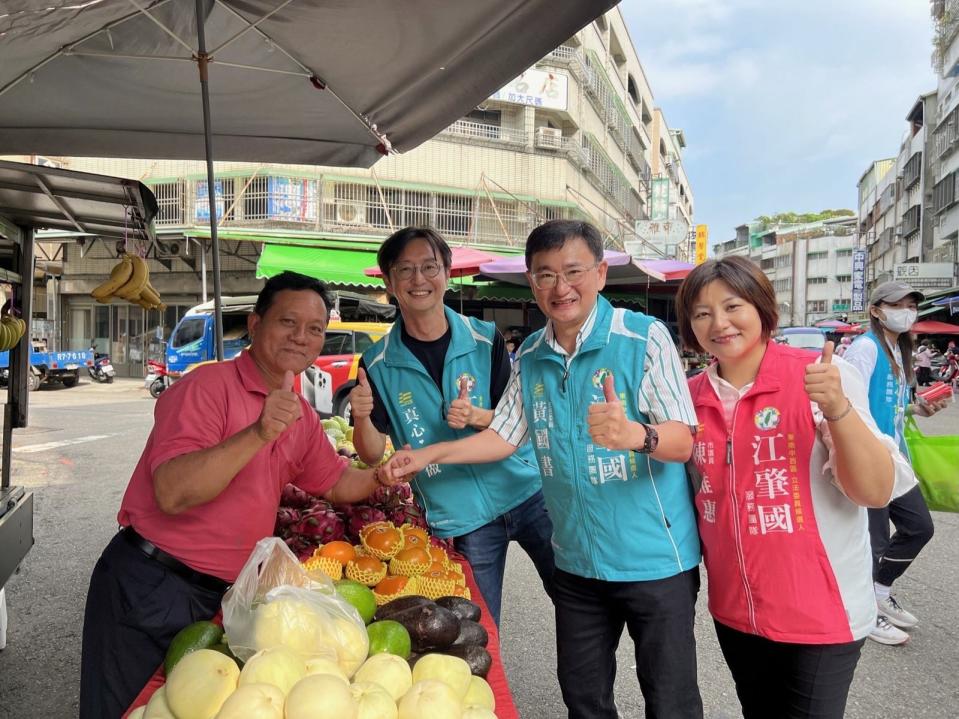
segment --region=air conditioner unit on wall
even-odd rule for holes
[[[561,129],[546,127],[540,127],[536,129],[535,138],[535,145],[540,148],[557,149],[561,147],[562,143],[563,134]]]
[[[188,254],[188,245],[186,240],[171,240],[169,241],[157,241],[156,246],[156,258],[162,258],[181,257]]]
[[[337,202],[336,207],[336,222],[341,224],[362,225],[366,225],[366,208],[365,204],[356,202]]]

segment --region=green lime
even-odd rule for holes
[[[222,642],[224,633],[221,627],[209,621],[198,621],[183,628],[175,635],[168,648],[164,661],[164,668],[168,677],[175,665],[187,654],[200,649],[208,649]]]
[[[358,582],[348,579],[343,579],[335,582],[337,593],[353,606],[359,613],[365,624],[369,624],[372,620],[377,607],[374,594],[370,588]]]
[[[367,628],[369,639],[369,656],[380,653],[390,653],[406,659],[411,655],[411,639],[407,630],[401,623],[391,620],[382,620],[370,624]]]

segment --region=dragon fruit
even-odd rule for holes
[[[275,529],[274,533],[278,536],[286,536],[292,526],[300,522],[302,517],[300,511],[295,508],[287,506],[281,506],[278,511],[277,516]]]
[[[384,521],[388,518],[385,513],[379,509],[366,505],[340,505],[336,508],[343,514],[343,516],[346,521],[346,529],[347,537],[355,543],[359,543],[359,532],[363,527],[372,522],[380,521]]]
[[[305,560],[312,556],[316,545],[310,542],[305,538],[301,536],[291,536],[284,540],[287,545],[300,561]]]
[[[344,538],[344,522],[328,503],[318,500],[312,507],[302,514],[301,520],[289,528],[291,533],[307,538],[319,543],[325,543]]]
[[[373,506],[385,508],[396,508],[412,499],[412,493],[408,484],[403,483],[392,487],[382,486],[378,487],[368,499],[369,504]]]
[[[389,513],[389,518],[395,526],[400,526],[405,523],[424,528],[428,528],[425,518],[421,509],[416,504],[412,503],[403,504]]]
[[[281,506],[302,509],[309,508],[315,501],[314,497],[295,485],[287,483],[282,490],[280,502]]]

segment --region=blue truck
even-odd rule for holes
[[[75,386],[79,382],[80,371],[92,366],[94,362],[94,354],[92,350],[44,351],[37,351],[36,345],[30,356],[31,371],[27,381],[29,390],[37,390],[43,383],[58,382],[69,388]],[[6,384],[9,371],[9,351],[1,351],[0,356],[0,383]]]

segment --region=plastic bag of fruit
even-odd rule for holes
[[[337,594],[332,582],[324,577],[308,575],[283,540],[271,536],[258,542],[234,584],[224,597],[222,604],[224,629],[231,649],[244,662],[259,650],[283,646],[302,655],[304,659],[322,656],[334,659],[347,676],[352,676],[367,657],[368,637],[364,623],[356,609]]]

